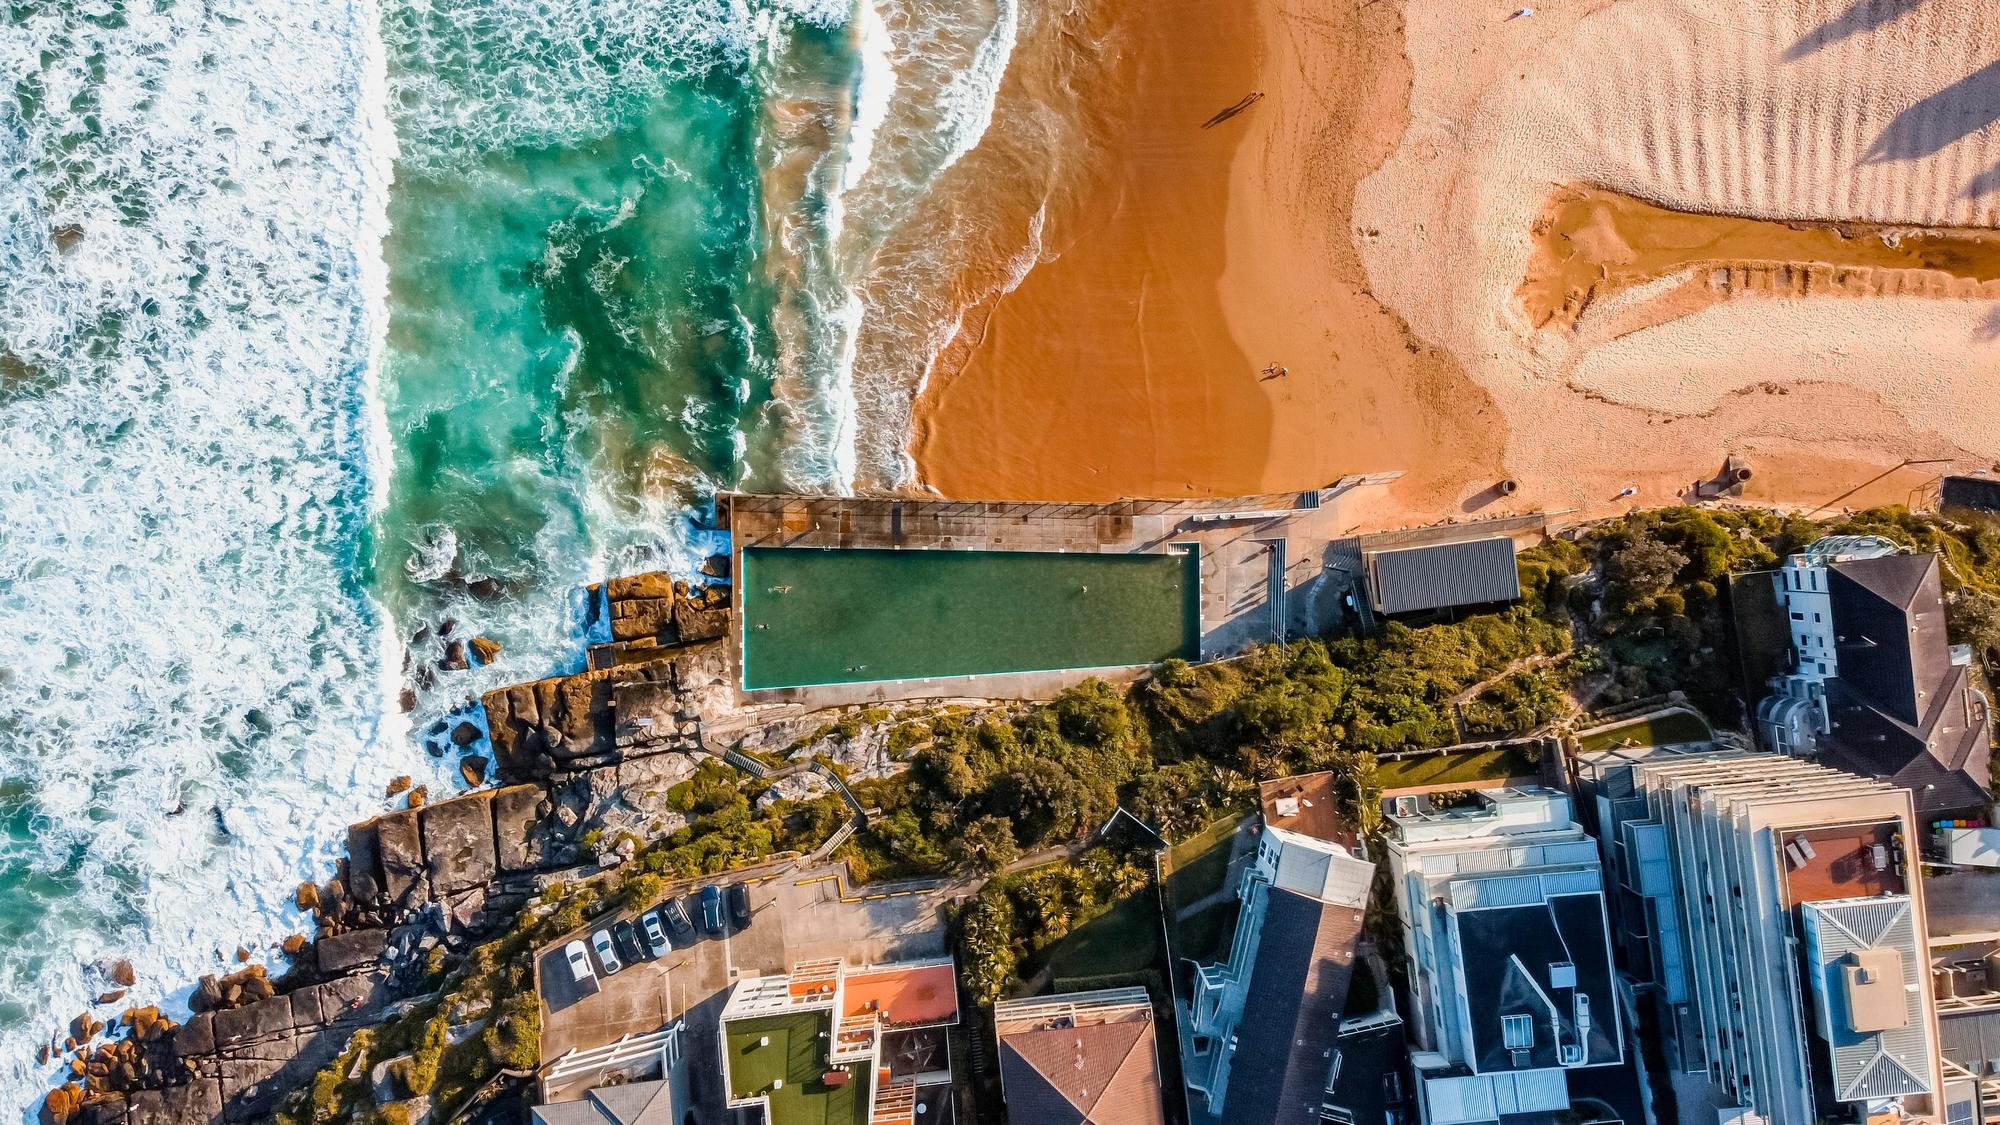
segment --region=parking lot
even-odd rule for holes
[[[855,894],[843,882],[844,867],[838,864],[810,870],[784,866],[704,881],[718,885],[742,881],[750,887],[752,924],[741,931],[725,920],[725,934],[675,948],[664,957],[629,963],[616,974],[598,974],[594,983],[576,984],[563,949],[571,939],[590,944],[590,934],[622,920],[635,921],[630,911],[605,916],[537,951],[537,975],[543,1003],[542,1057],[546,1066],[572,1049],[599,1047],[627,1035],[656,1031],[677,1016],[688,1021],[689,1071],[705,1121],[723,1121],[717,1042],[718,1016],[730,985],[745,976],[781,973],[799,961],[840,956],[853,966],[945,953],[945,938],[939,909],[953,888],[886,894],[866,888]],[[592,1084],[590,1075],[580,1075],[569,1087],[550,1091],[552,1098],[570,1097]],[[706,883],[677,883],[668,893],[687,897]],[[700,918],[694,901],[683,900],[698,930]]]

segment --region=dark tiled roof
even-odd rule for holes
[[[1230,1070],[1227,1093],[1217,1120],[1225,1125],[1316,1125],[1331,1067],[1328,1053],[1336,1038],[1362,928],[1362,914],[1354,908],[1329,904],[1270,887]]]
[[[1340,1035],[1335,1044],[1339,1062],[1337,1078],[1324,1097],[1327,1105],[1345,1113],[1345,1120],[1355,1125],[1385,1125],[1389,1110],[1403,1108],[1412,1087],[1407,1071],[1408,1054],[1404,1026],[1398,1021]],[[1397,1104],[1391,1106],[1388,1095],[1392,1082],[1399,1096]]]
[[[1386,614],[1515,600],[1520,594],[1512,540],[1502,537],[1478,540],[1371,552],[1368,568],[1375,601]]]
[[[1164,1119],[1161,1106],[1154,1030],[1150,1019],[1031,1030],[1003,1035],[1000,1040],[1002,1074],[1009,1120],[1060,1125],[1161,1125]]]
[[[1555,1028],[1566,1043],[1579,1038],[1573,999],[1578,992],[1586,996],[1591,1023],[1585,1040],[1587,1066],[1611,1063],[1622,1059],[1607,937],[1600,894],[1555,895],[1542,904],[1458,911],[1454,914],[1473,1041],[1469,1046],[1475,1068],[1482,1073],[1560,1066]],[[1503,1019],[1508,1016],[1529,1016],[1532,1030],[1531,1046],[1517,1059],[1504,1040]],[[1555,980],[1553,965],[1560,961],[1574,966],[1575,988],[1564,987]]]
[[[1829,584],[1838,656],[1838,674],[1828,685],[1828,711],[1835,724],[1821,751],[1827,763],[1861,775],[1883,778],[1912,791],[1919,815],[1957,811],[1986,805],[1991,747],[1985,723],[1972,706],[1969,669],[1951,663],[1940,591],[1937,555],[1917,553],[1833,564]]]
[[[655,1080],[599,1088],[590,1091],[581,1099],[535,1107],[532,1112],[535,1125],[675,1125],[670,1087],[666,1082]]]

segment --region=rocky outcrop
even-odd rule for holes
[[[481,791],[426,807],[421,814],[424,867],[433,895],[449,895],[488,883],[496,874],[491,791]]]
[[[719,644],[697,650],[675,650],[671,656],[532,682],[490,692],[484,698],[495,762],[503,780],[541,778],[613,764],[634,755],[695,749],[699,744],[699,715],[703,706],[715,706],[715,686],[727,680],[726,659]]]

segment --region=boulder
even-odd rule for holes
[[[413,891],[420,891],[419,880],[424,868],[424,853],[419,824],[419,813],[414,810],[404,810],[387,814],[376,819],[374,825],[384,890],[395,901],[404,902],[410,899]]]
[[[214,1017],[214,1034],[218,1047],[232,1047],[248,1041],[264,1039],[290,1032],[293,1026],[291,1000],[286,997],[272,997],[241,1007],[218,1013]]]
[[[429,806],[422,812],[422,833],[425,849],[425,861],[432,888],[436,894],[450,894],[488,883],[496,874],[491,792],[471,794]]]
[[[704,576],[721,579],[729,578],[731,571],[731,556],[727,554],[718,554],[705,557],[699,567],[700,571]]]
[[[675,593],[675,584],[670,574],[655,571],[610,579],[603,585],[607,596],[613,602],[629,599],[671,599]]]
[[[414,783],[413,778],[409,775],[398,775],[389,782],[386,791],[386,797],[395,797],[411,789]]]
[[[210,1012],[200,1012],[191,1017],[175,1034],[173,1044],[175,1053],[181,1060],[189,1060],[214,1053],[216,1048],[213,1026],[214,1014]]]
[[[613,641],[628,641],[658,637],[673,631],[676,623],[676,602],[666,598],[635,598],[613,602],[611,608],[611,633]]]
[[[385,889],[378,846],[378,826],[375,820],[349,827],[347,838],[348,861],[346,867],[346,877],[349,896],[362,907],[373,907]]]
[[[721,638],[727,634],[729,611],[727,604],[717,605],[698,605],[692,601],[682,601],[675,604],[673,613],[676,630],[680,641],[684,643],[693,643]]]
[[[438,667],[442,670],[451,671],[463,671],[470,667],[464,642],[455,639],[446,642]]]
[[[470,746],[479,741],[482,733],[477,725],[468,721],[461,721],[453,727],[450,733],[450,740],[452,744],[462,749]]]
[[[130,987],[136,984],[136,975],[132,963],[128,960],[120,959],[114,965],[111,972],[112,981],[120,986]]]
[[[380,959],[387,942],[387,931],[379,929],[361,929],[322,938],[313,945],[320,973],[330,975],[343,973],[373,964]]]
[[[417,786],[410,791],[407,798],[407,807],[412,810],[421,809],[428,801],[428,786]],[[442,750],[433,746],[432,751],[433,757],[442,757]]]
[[[500,870],[509,873],[533,871],[547,865],[546,845],[540,825],[542,817],[540,806],[544,799],[544,790],[538,785],[515,785],[495,791],[492,796],[492,809],[495,835],[495,859]]]
[[[485,636],[474,636],[468,644],[473,661],[481,665],[491,665],[502,651],[502,644]]]
[[[461,775],[468,786],[476,788],[484,783],[488,760],[481,755],[471,754],[461,758],[459,765]]]

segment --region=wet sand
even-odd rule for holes
[[[1304,12],[1274,3],[1238,4],[1170,0],[1118,9],[1107,34],[1110,103],[1090,106],[1110,144],[1072,196],[1054,198],[1043,220],[1039,261],[1013,289],[975,304],[937,364],[917,408],[913,445],[922,483],[948,496],[1093,500],[1126,496],[1223,495],[1324,485],[1347,473],[1405,469],[1393,505],[1431,512],[1495,477],[1507,424],[1449,356],[1418,341],[1370,294],[1350,226],[1353,187],[1392,151],[1403,131],[1409,74],[1392,5],[1340,2]]]
[[[2000,257],[2000,230],[1969,228],[1913,228],[1870,223],[1806,223],[1672,210],[1616,191],[1588,185],[1572,185],[1555,191],[1533,229],[1533,249],[1517,296],[1534,327],[1574,326],[1590,306],[1636,287],[1681,274],[1719,300],[1737,292],[1772,292],[1790,296],[1887,296],[1900,294],[2000,298]],[[1676,303],[1675,316],[1693,311],[1685,301]]]

